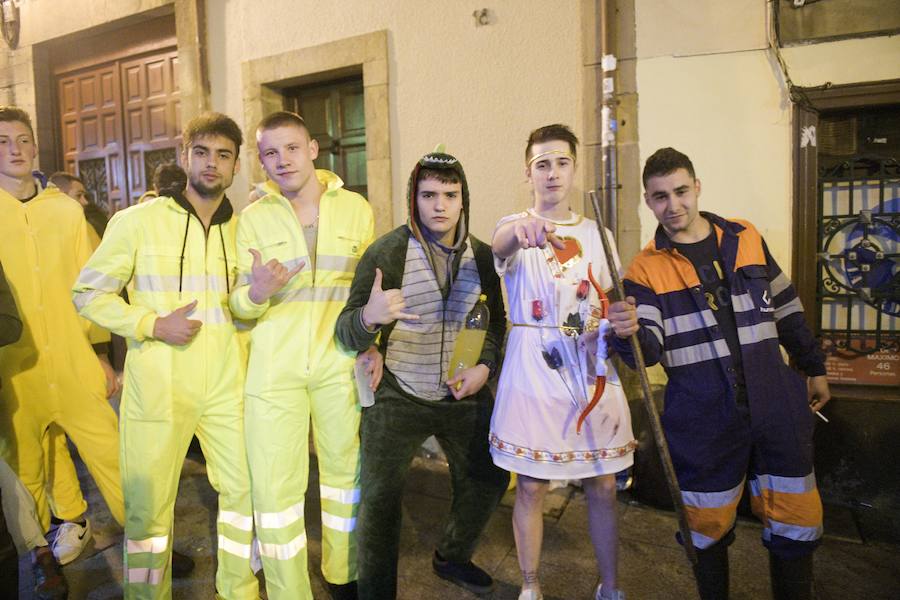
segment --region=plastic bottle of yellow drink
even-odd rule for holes
[[[458,334],[451,359],[448,378],[454,377],[458,371],[462,371],[475,365],[478,361],[481,355],[489,322],[489,312],[486,302],[486,297],[483,293],[476,304],[468,314],[462,328]]]

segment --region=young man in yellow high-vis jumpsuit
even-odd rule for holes
[[[81,206],[54,187],[43,189],[31,172],[37,152],[29,116],[19,108],[0,106],[0,210],[4,216],[0,223],[0,257],[25,326],[21,339],[0,351],[0,452],[34,497],[43,530],[49,528],[51,507],[58,518],[67,520],[58,531],[56,553],[67,563],[79,554],[91,532],[83,518],[86,506],[66,443],[65,434],[72,438],[117,521],[123,522],[124,511],[119,472],[117,418],[106,398],[117,386],[113,369],[92,350],[92,345],[110,341],[108,333],[78,318],[70,300],[69,289],[93,249]]]
[[[253,522],[249,475],[244,440],[242,391],[244,374],[235,327],[226,304],[237,271],[234,241],[237,220],[224,193],[238,168],[237,158],[242,138],[239,127],[227,116],[208,112],[185,124],[183,160],[190,179],[183,195],[159,197],[115,214],[102,242],[81,273],[72,295],[81,315],[128,339],[121,417],[121,465],[126,504],[125,545],[125,598],[170,598],[171,592],[170,554],[174,504],[183,460],[194,433],[201,441],[211,485],[219,492],[217,593],[224,599],[257,599],[259,586],[250,566]],[[131,281],[130,305],[117,294]]]
[[[240,284],[231,294],[231,308],[237,317],[258,320],[252,332],[246,391],[247,445],[252,477],[255,520],[269,599],[311,599],[303,508],[309,467],[308,435],[311,418],[319,467],[323,534],[322,571],[334,598],[356,598],[356,557],[355,530],[358,501],[359,410],[353,377],[355,353],[339,346],[334,339],[334,322],[345,304],[358,260],[374,236],[374,217],[365,198],[342,188],[343,182],[333,173],[313,167],[319,149],[299,115],[283,112],[265,118],[256,131],[260,159],[270,180],[266,187],[269,193],[245,209],[239,222],[237,248]]]

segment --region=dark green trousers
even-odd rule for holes
[[[416,451],[429,436],[435,435],[447,457],[451,474],[452,501],[441,539],[436,549],[447,560],[464,563],[470,560],[484,527],[508,486],[509,474],[493,464],[488,447],[488,436],[493,399],[486,389],[474,397],[460,401],[427,402],[414,400],[401,393],[390,391],[390,384],[383,383],[379,389],[374,406],[363,409],[361,428],[361,497],[357,526],[359,582],[359,599],[364,600],[395,599],[403,492],[407,474]]]

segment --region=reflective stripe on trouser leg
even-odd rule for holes
[[[317,387],[311,391],[311,411],[313,434],[318,460],[322,513],[322,571],[326,581],[337,584],[343,584],[357,579],[357,560],[356,523],[360,497],[359,482],[359,434],[360,410],[356,398],[355,384],[346,375]]]
[[[245,400],[245,426],[252,485],[254,520],[265,577],[268,597],[272,600],[303,600],[312,599],[307,563],[307,545],[303,507],[309,468],[308,444],[309,426],[308,396],[304,388],[267,393],[262,397],[248,395]]]
[[[218,493],[219,512],[217,519],[217,557],[216,588],[219,596],[227,600],[256,600],[259,596],[259,586],[250,564],[253,527],[250,475],[245,444],[242,389],[236,380],[228,382],[224,381],[210,390],[204,413],[199,420],[197,432],[206,461],[209,482]],[[231,351],[237,352],[237,346],[233,345]]]
[[[170,537],[168,535],[142,539],[131,539],[126,537],[124,544],[125,548],[125,562],[124,577],[128,597],[148,597],[155,598],[166,597],[159,593],[162,585],[168,579],[170,584],[169,561],[169,543]]]
[[[682,490],[682,496],[694,546],[700,549],[710,548],[731,530],[735,522],[737,506],[743,491],[744,481],[742,480],[738,485],[728,490],[712,492],[699,492]]]
[[[154,600],[171,598],[171,577],[170,560],[174,505],[182,463],[193,433],[196,420],[189,415],[181,415],[182,419],[160,420],[144,420],[139,418],[141,409],[139,402],[129,395],[127,387],[121,408],[120,445],[122,486],[125,496],[124,593],[126,600]]]
[[[751,510],[763,523],[763,542],[770,550],[784,556],[801,555],[811,551],[817,544],[823,533],[823,509],[813,472],[803,477],[789,477],[766,474],[755,474],[750,478],[751,500]]]

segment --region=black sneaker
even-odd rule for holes
[[[32,567],[35,585],[34,592],[34,598],[41,600],[63,600],[68,598],[68,585],[60,566],[52,553],[48,550],[37,554]]]
[[[444,559],[436,550],[432,562],[434,573],[440,577],[479,595],[491,592],[493,588],[493,578],[483,570],[470,561],[463,563],[452,562]]]
[[[356,581],[352,581],[345,584],[335,584],[330,582],[326,582],[333,600],[358,600],[358,589]]]

